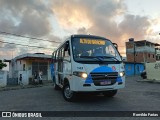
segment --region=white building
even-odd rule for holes
[[[52,56],[50,55],[46,55],[42,53],[38,53],[32,54],[28,53],[26,54],[25,54],[18,56],[11,60],[7,60],[4,62],[9,62],[9,78],[13,78],[18,80],[21,73],[22,75],[22,80],[23,84],[27,85],[28,84],[32,81],[34,77],[34,74],[36,71],[37,75],[39,71],[42,71],[43,75],[42,76],[42,80],[51,80],[51,75],[50,66],[52,58]]]
[[[0,87],[5,87],[7,84],[7,71],[4,71],[0,70]]]

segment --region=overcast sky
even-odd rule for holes
[[[123,56],[125,52],[125,42],[130,38],[135,38],[135,40],[142,40],[146,39],[153,42],[159,43],[160,36],[157,35],[160,31],[160,0],[0,0],[0,32],[7,32],[27,36],[41,38],[49,40],[58,41],[63,41],[65,37],[70,35],[79,33],[82,34],[92,34],[102,36],[112,40],[114,42],[118,43],[120,52]],[[17,55],[25,53],[30,51],[35,52],[41,52],[41,49],[31,48],[26,48],[22,46],[13,45],[5,44],[0,43],[0,59],[11,59]],[[0,34],[0,41],[4,41],[17,43],[22,44],[31,44],[36,46],[46,47],[50,48],[58,46],[58,44],[33,40],[29,40],[16,37],[12,36],[8,36]],[[47,54],[51,54],[52,49],[43,49],[43,52],[46,52]]]

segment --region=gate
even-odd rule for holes
[[[37,75],[39,71],[42,71],[42,80],[48,80],[48,63],[46,62],[32,62],[32,74],[33,76],[36,71]]]

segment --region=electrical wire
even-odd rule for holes
[[[8,42],[0,41],[2,43],[4,43],[16,45],[28,47],[34,47],[38,48],[51,49],[53,50],[53,48],[48,48],[36,46],[24,45],[25,44],[14,43]]]
[[[0,31],[0,34],[11,35],[19,37],[31,39],[43,41],[47,41],[56,43],[60,43],[62,42],[53,41],[39,38],[31,37],[20,35],[11,33],[5,32]]]

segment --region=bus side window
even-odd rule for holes
[[[52,62],[51,60],[52,64],[55,60],[55,52],[53,52],[52,57]]]
[[[69,57],[70,55],[70,50],[69,49],[65,51],[65,56],[63,57]]]
[[[57,50],[56,53],[56,63],[58,61],[59,57],[59,50]]]
[[[68,47],[68,52],[67,50],[69,57],[70,55],[70,49]]]
[[[70,55],[69,43],[68,40],[65,44],[64,51],[65,49],[65,57],[69,57]]]
[[[57,51],[54,52],[54,56],[53,59],[55,63],[57,60]]]

